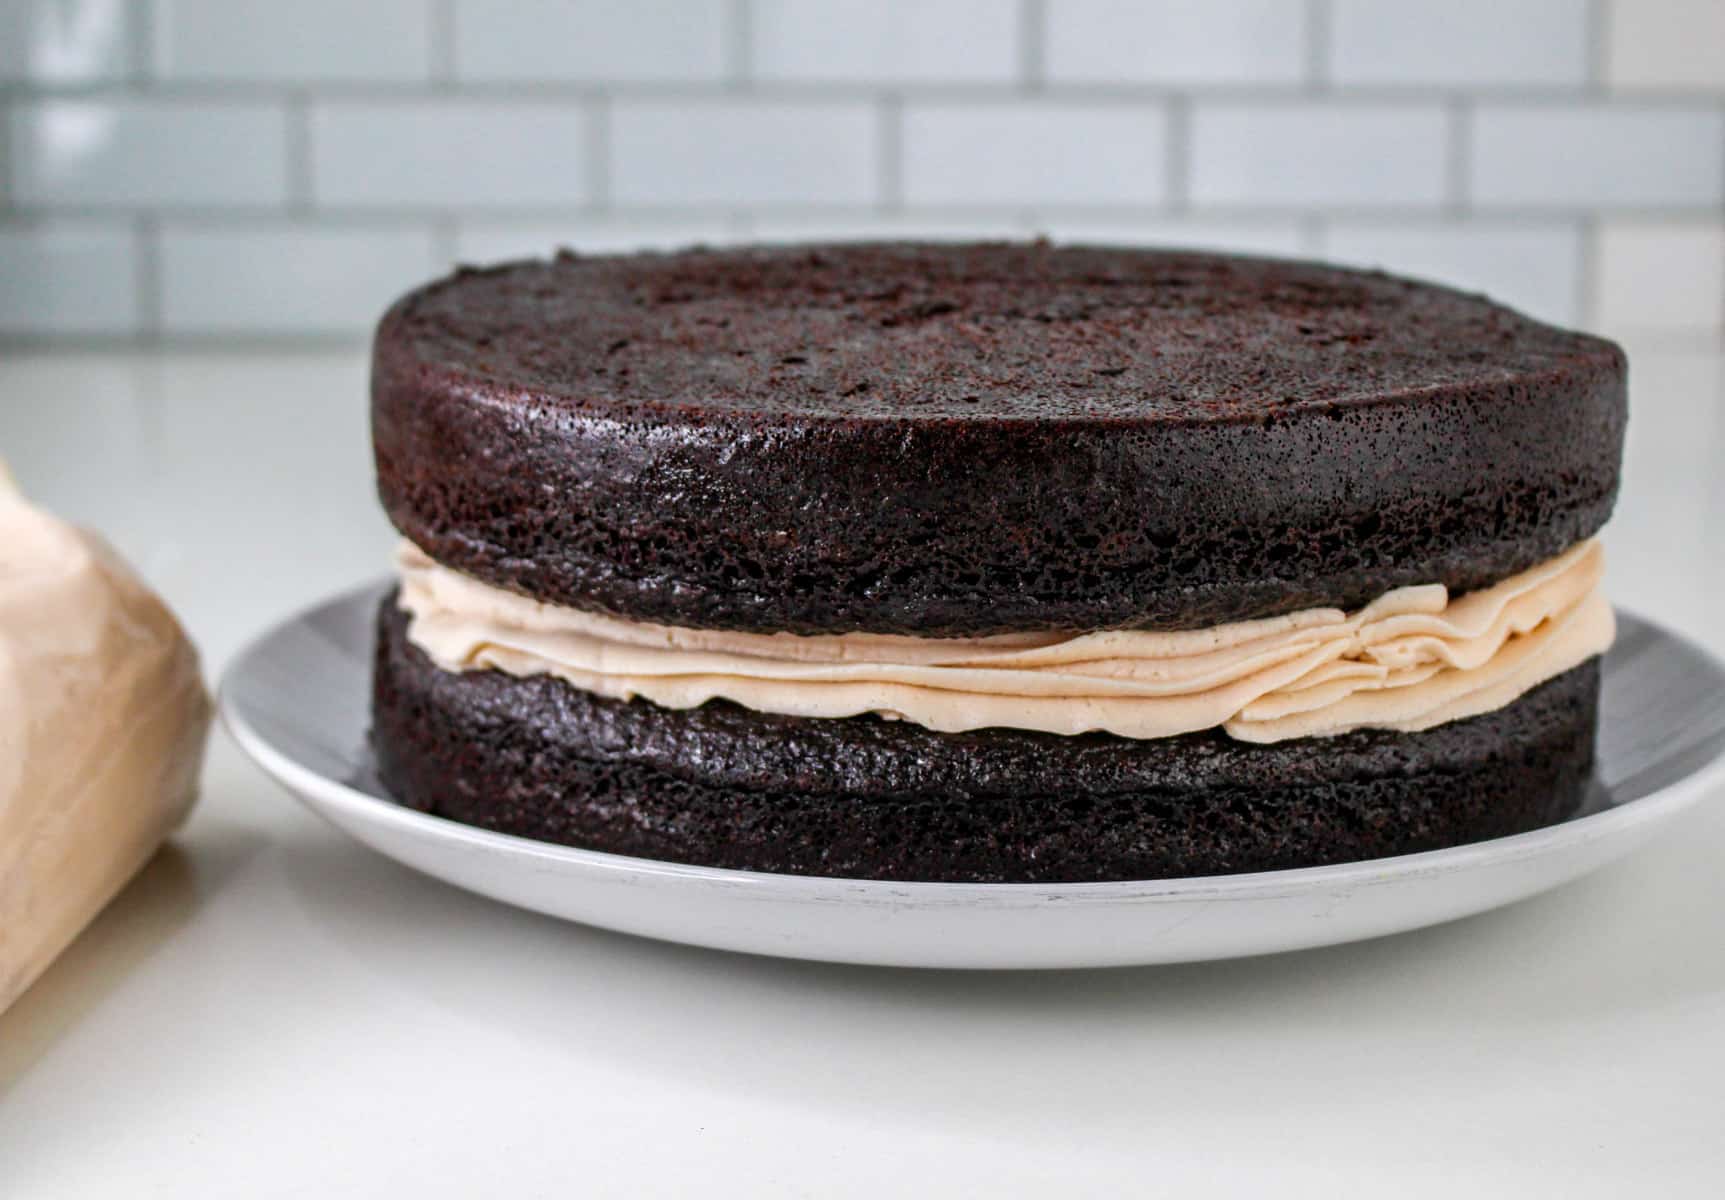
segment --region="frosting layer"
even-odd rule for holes
[[[1239,740],[1269,742],[1370,728],[1411,732],[1491,711],[1608,648],[1615,632],[1612,611],[1601,591],[1602,549],[1591,539],[1525,572],[1452,600],[1442,584],[1397,588],[1354,614],[1327,608],[1180,632],[1120,630],[1078,634],[1034,633],[943,639],[859,633],[836,635],[757,634],[645,624],[538,602],[447,569],[405,541],[398,552],[402,608],[410,615],[409,638],[439,666],[450,671],[494,669],[516,676],[550,674],[597,695],[687,709],[719,697],[759,711],[825,719],[873,713],[947,733],[1002,726],[1071,736],[1096,730],[1128,738],[1159,738],[1218,727]]]

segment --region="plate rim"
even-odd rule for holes
[[[852,900],[868,897],[927,906],[986,904],[1011,907],[1027,901],[1090,903],[1268,898],[1327,890],[1350,890],[1451,874],[1489,865],[1506,865],[1613,836],[1679,811],[1725,780],[1725,751],[1653,792],[1597,812],[1494,839],[1376,859],[1267,871],[1161,879],[1070,882],[968,882],[906,881],[764,872],[648,859],[542,841],[486,829],[415,810],[326,775],[286,754],[256,728],[238,697],[238,682],[270,642],[319,613],[367,599],[388,583],[375,581],[328,595],[273,622],[245,642],[220,674],[216,705],[223,727],[252,762],[323,819],[330,820],[312,796],[361,822],[391,825],[399,832],[448,844],[615,876],[649,877],[675,885],[716,887],[743,893],[802,894],[807,900],[839,895]],[[1725,667],[1705,648],[1658,622],[1621,608],[1723,672]]]

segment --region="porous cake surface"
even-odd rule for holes
[[[396,527],[446,566],[547,601],[678,626],[797,632],[881,631],[935,636],[1040,629],[1187,628],[1323,605],[1356,606],[1398,585],[1439,582],[1468,591],[1549,558],[1602,525],[1615,498],[1625,414],[1623,354],[1608,342],[1548,327],[1471,295],[1385,276],[1302,263],[1159,251],[980,244],[821,246],[554,260],[463,272],[407,295],[382,321],[374,346],[373,421],[380,494]]]

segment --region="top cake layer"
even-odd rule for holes
[[[1624,357],[1611,343],[1542,325],[1474,296],[1377,274],[1298,263],[1155,251],[992,244],[819,246],[557,260],[462,272],[404,297],[383,320],[374,349],[373,412],[381,497],[399,529],[444,564],[544,600],[667,624],[763,631],[976,634],[1011,630],[1190,627],[1323,605],[1354,606],[1398,585],[1439,582],[1461,592],[1530,567],[1596,530],[1612,508],[1624,422]]]

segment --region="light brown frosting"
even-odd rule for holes
[[[497,669],[516,676],[551,674],[598,695],[688,709],[718,697],[761,711],[824,719],[874,713],[947,733],[1002,726],[1071,736],[1096,730],[1131,738],[1156,738],[1219,727],[1238,740],[1264,742],[1374,728],[1411,732],[1491,711],[1608,648],[1614,635],[1613,611],[1601,592],[1602,549],[1589,539],[1551,560],[1485,589],[1454,598],[1439,584],[1395,589],[1355,614],[1326,608],[1182,632],[1114,631],[936,639],[861,633],[815,636],[740,633],[645,624],[543,603],[491,586],[437,564],[409,542],[397,553],[410,640],[446,671]]]
[[[102,540],[23,502],[0,466],[0,1010],[17,997],[139,868],[190,809],[211,712],[195,652],[168,610]]]

